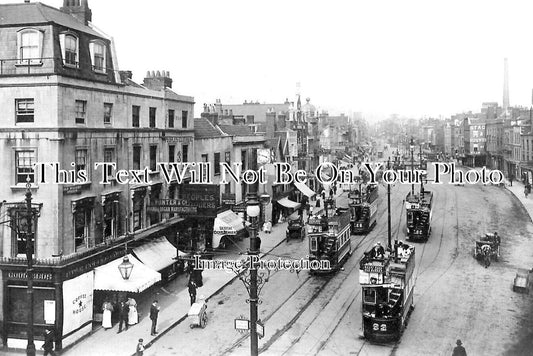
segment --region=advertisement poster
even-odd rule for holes
[[[77,329],[87,322],[92,320],[93,304],[93,295],[94,275],[93,271],[91,271],[72,279],[64,282],[63,287],[63,306],[64,310],[63,333],[65,335]]]

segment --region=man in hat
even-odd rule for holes
[[[462,345],[461,339],[460,341],[459,338],[456,342],[457,346],[453,349],[453,353],[452,356],[467,356],[466,350],[465,349]]]
[[[46,329],[45,334],[45,338],[44,343],[42,347],[44,350],[44,355],[47,356],[47,355],[56,356],[56,354],[53,350],[54,346],[53,341],[54,343],[54,337],[53,333],[50,329]]]
[[[381,245],[381,242],[378,241],[375,245],[372,252],[373,252],[373,258],[384,258],[384,253],[385,253],[384,249]]]
[[[158,314],[160,310],[160,308],[157,300],[154,300],[150,308],[150,318],[152,322],[151,331],[151,335],[153,336],[159,333],[156,330]]]

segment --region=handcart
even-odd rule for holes
[[[190,328],[198,327],[205,328],[207,321],[207,311],[206,313],[207,306],[206,301],[202,299],[192,305],[188,313],[188,319],[190,323]]]

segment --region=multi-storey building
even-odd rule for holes
[[[34,327],[36,335],[44,335],[44,328],[55,328],[57,350],[91,331],[94,314],[99,313],[103,295],[97,285],[113,286],[113,280],[122,278],[116,268],[104,275],[105,281],[99,281],[93,269],[123,258],[125,242],[132,248],[141,247],[141,242],[153,235],[172,235],[182,219],[172,213],[151,208],[159,199],[178,196],[180,185],[165,183],[157,163],[192,158],[194,101],[192,97],[177,94],[170,89],[172,82],[168,72],[151,72],[140,86],[131,80],[131,73],[118,71],[114,42],[91,24],[91,12],[86,1],[66,1],[60,10],[40,3],[0,4],[0,106],[4,109],[0,115],[0,158],[4,166],[0,178],[4,183],[0,188],[0,215],[5,223],[0,225],[0,304],[3,345],[25,347],[25,329],[29,310],[23,302],[26,291],[26,252],[34,259],[35,311]],[[27,188],[32,192],[31,234],[27,234],[28,219],[24,198]],[[27,238],[34,247],[27,252]],[[176,262],[167,257],[168,267]],[[141,266],[131,272],[141,274]],[[110,163],[107,168],[96,163]]]

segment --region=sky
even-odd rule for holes
[[[448,117],[453,114],[469,111],[479,112],[483,102],[502,102],[504,57],[509,59],[510,104],[531,107],[533,83],[533,47],[530,42],[533,31],[533,1],[449,0],[441,1],[381,0],[260,0],[89,0],[94,25],[115,39],[119,69],[133,71],[133,79],[141,84],[147,70],[168,70],[173,80],[173,90],[180,94],[196,97],[195,116],[199,116],[204,103],[214,103],[217,98],[224,104],[238,104],[251,100],[263,103],[282,103],[287,98],[295,102],[298,84],[303,103],[308,96],[314,105],[333,114],[361,112],[368,118],[379,118],[394,114],[407,117]],[[56,7],[62,6],[63,0],[41,0],[46,4]],[[0,4],[24,1],[12,1],[0,0]]]

